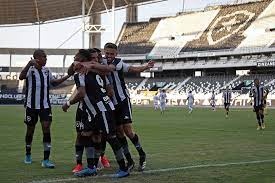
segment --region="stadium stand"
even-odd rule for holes
[[[198,50],[224,49],[236,48],[245,38],[243,33],[267,6],[271,1],[262,1],[260,2],[253,2],[244,4],[227,6],[222,6],[218,14],[209,26],[208,28],[199,39],[191,41],[181,50],[184,51],[191,51],[195,49]]]
[[[128,23],[124,24],[119,37],[120,37],[118,41],[118,50],[120,54],[142,54],[149,53],[154,46],[154,43],[151,43],[149,40],[160,20],[159,18],[153,18],[148,22]]]
[[[16,93],[18,92],[18,88],[19,82],[18,80],[1,80],[0,83],[0,93]]]
[[[224,76],[211,76],[195,77],[191,78],[184,86],[180,88],[179,93],[184,94],[182,93],[187,93],[190,91],[194,92],[195,93],[202,93],[200,94],[210,93],[213,91],[218,91],[229,82],[235,78],[237,76],[230,75],[226,76],[226,75]]]
[[[66,80],[68,81],[66,81],[60,85],[56,87],[52,88],[51,87],[50,94],[56,94],[54,95],[63,94],[72,94],[73,91],[72,91],[75,84],[74,81]]]
[[[198,12],[185,14],[174,17],[166,18],[161,20],[153,34],[150,40],[156,42],[156,44],[150,54],[150,55],[154,55],[169,56],[178,55],[178,54],[182,48],[188,41],[199,38],[206,29],[211,22],[215,17],[219,11],[217,10],[210,10],[212,11]]]
[[[243,3],[208,7],[204,10],[185,13],[180,14],[174,17],[169,17],[156,19],[152,19],[148,22],[129,23],[125,23],[121,31],[118,41],[120,54],[149,54],[149,56],[175,57],[184,52],[188,52],[209,50],[230,49],[252,47],[263,47],[275,46],[274,40],[275,36],[275,31],[269,31],[274,29],[274,20],[273,11],[275,7],[275,2],[271,0],[264,0],[262,1],[255,1]]]
[[[268,6],[258,17],[251,25],[249,28],[245,30],[244,34],[246,37],[241,43],[238,47],[238,48],[249,47],[268,47],[272,44],[275,39],[275,32],[269,30],[275,27],[274,23],[275,21],[274,11],[275,7],[275,0],[268,5]]]

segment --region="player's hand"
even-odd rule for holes
[[[154,61],[150,60],[147,64],[147,68],[153,68],[155,63]]]
[[[31,61],[30,59],[29,64],[32,66],[36,66],[34,67],[38,68],[41,66],[38,64],[38,60],[36,59],[32,59],[31,57]]]
[[[70,107],[66,104],[68,103],[64,103],[62,106],[62,110],[65,112],[67,112],[69,108]]]
[[[79,72],[83,66],[82,65],[80,62],[75,61],[74,63],[73,61],[73,66],[74,64],[73,69],[75,72]]]

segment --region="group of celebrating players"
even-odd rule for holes
[[[71,97],[62,107],[65,113],[71,105],[78,103],[76,114],[76,129],[77,133],[75,145],[76,162],[77,164],[73,171],[75,176],[82,177],[96,175],[98,170],[99,159],[101,159],[102,164],[109,168],[109,162],[104,154],[107,141],[112,149],[119,167],[119,169],[114,176],[119,178],[128,176],[135,164],[129,149],[126,137],[133,143],[139,155],[139,163],[138,170],[143,171],[146,166],[146,154],[143,149],[138,136],[133,130],[132,121],[132,111],[129,94],[125,85],[124,76],[125,72],[139,73],[151,68],[154,66],[154,61],[149,61],[145,66],[130,66],[117,57],[117,46],[112,43],[106,43],[104,47],[104,53],[105,57],[103,58],[99,49],[80,49],[74,58],[74,63],[68,68],[68,75],[58,79],[54,79],[50,71],[45,67],[47,59],[46,53],[42,50],[36,50],[33,55],[34,57],[25,67],[20,74],[20,80],[26,79],[26,115],[24,121],[27,127],[25,139],[26,145],[26,154],[24,162],[27,164],[32,164],[31,148],[34,130],[39,116],[42,126],[44,150],[44,158],[42,161],[42,166],[48,168],[53,168],[56,166],[49,160],[51,148],[51,133],[50,128],[52,120],[52,115],[49,97],[49,92],[50,86],[57,86],[73,75],[77,89]],[[86,152],[87,164],[86,169],[82,165],[82,157],[84,148]]]
[[[63,112],[67,112],[71,105],[78,103],[76,112],[75,125],[77,133],[75,144],[76,165],[73,169],[74,175],[80,177],[95,175],[97,174],[99,161],[106,167],[110,166],[105,154],[106,143],[108,142],[112,149],[119,167],[118,171],[114,176],[119,178],[128,176],[130,171],[134,168],[135,164],[128,146],[127,136],[135,147],[139,155],[139,163],[138,170],[143,171],[146,166],[146,154],[143,149],[138,135],[134,132],[132,124],[132,111],[129,94],[124,81],[124,73],[127,72],[139,73],[154,67],[154,61],[149,61],[145,66],[130,66],[117,57],[117,46],[112,43],[106,43],[104,47],[104,53],[105,57],[103,58],[99,49],[80,49],[74,58],[74,63],[69,67],[67,75],[59,79],[54,79],[50,71],[45,67],[47,60],[47,54],[41,49],[35,50],[33,57],[24,68],[20,74],[19,79],[26,80],[26,104],[25,102],[26,113],[24,122],[27,128],[25,137],[26,149],[26,155],[24,161],[27,165],[32,163],[31,149],[35,127],[39,117],[41,123],[43,135],[44,157],[42,161],[42,167],[49,168],[53,168],[56,166],[49,160],[51,149],[51,130],[52,114],[49,96],[49,90],[51,86],[57,86],[73,75],[77,89],[71,97],[62,107]],[[255,85],[251,90],[251,97],[254,97],[254,109],[258,122],[258,129],[265,129],[264,120],[264,104],[268,91],[261,85],[259,79],[254,80]],[[162,115],[165,109],[166,97],[165,90],[162,90],[159,95],[154,97],[155,110],[159,100]],[[223,95],[226,113],[227,118],[231,99],[231,94],[227,87]],[[190,91],[187,100],[188,100],[189,112],[193,110],[194,97]],[[87,165],[85,169],[82,164],[82,158],[84,150],[86,151]],[[214,91],[211,99],[213,109],[215,109],[215,95]]]

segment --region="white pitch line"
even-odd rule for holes
[[[275,159],[271,159],[267,160],[258,160],[254,161],[236,162],[229,163],[211,164],[194,165],[182,167],[167,168],[163,169],[148,170],[141,172],[132,172],[131,175],[145,174],[149,174],[153,173],[162,172],[173,171],[191,169],[198,168],[217,167],[223,167],[235,165],[241,165],[254,164],[267,163],[271,162],[275,162]],[[35,181],[29,182],[32,183],[46,183],[65,182],[69,182],[79,180],[81,180],[81,178],[66,178],[62,179],[51,179],[47,180]],[[115,174],[106,174],[104,175],[92,177],[94,178],[110,177],[114,177]]]

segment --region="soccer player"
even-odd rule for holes
[[[154,110],[157,110],[158,109],[158,105],[159,97],[157,96],[157,92],[153,98]]]
[[[187,99],[188,102],[189,114],[191,114],[193,110],[194,97],[192,93],[192,91],[189,91]]]
[[[216,110],[215,105],[215,91],[212,91],[212,94],[210,99],[210,103],[213,111],[215,111]]]
[[[260,85],[260,82],[258,78],[254,79],[254,84],[255,86],[251,88],[250,95],[250,96],[254,98],[254,110],[256,114],[257,122],[258,120],[258,125],[257,130],[264,129],[265,129],[263,105],[264,105],[264,96],[267,95],[268,95],[268,90],[266,90],[264,86]],[[266,91],[266,95],[265,93]]]
[[[110,163],[110,162],[105,154],[106,146],[106,140],[107,140],[105,136],[102,136],[101,143],[101,147],[102,151],[100,157],[100,161],[104,168],[109,168],[111,166]],[[96,51],[98,55],[98,62],[101,63],[102,63],[102,59],[103,59],[101,50],[97,48],[93,48],[92,50]],[[113,95],[113,87],[112,89],[111,85],[107,85],[109,86],[106,86],[106,89],[108,93],[108,96],[111,98]],[[91,50],[90,51],[91,53]]]
[[[43,134],[44,158],[42,161],[42,167],[49,168],[53,168],[56,166],[49,160],[51,148],[51,133],[50,126],[51,128],[52,117],[51,106],[49,98],[49,93],[50,85],[55,86],[59,85],[70,77],[70,75],[65,76],[59,79],[54,79],[50,71],[45,66],[47,62],[47,56],[44,50],[39,49],[34,51],[33,55],[34,59],[31,59],[21,72],[19,78],[21,80],[26,79],[26,104],[25,102],[26,112],[25,119],[24,121],[27,127],[25,139],[26,147],[26,154],[24,162],[27,164],[32,164],[31,147],[33,139],[34,132],[37,121],[38,123],[38,118],[40,118]]]
[[[159,95],[160,106],[161,114],[164,114],[164,112],[166,108],[166,100],[167,96],[165,91],[166,90],[162,89]]]
[[[75,74],[74,78],[77,86],[78,94],[74,97],[65,103],[62,107],[65,113],[71,105],[76,103],[82,101],[83,115],[85,119],[82,119],[83,125],[83,131],[80,135],[84,136],[92,134],[92,142],[94,143],[89,145],[95,149],[89,147],[87,155],[88,167],[80,171],[75,173],[76,176],[81,177],[90,176],[96,174],[96,167],[100,154],[101,149],[100,148],[101,134],[104,133],[107,137],[107,139],[112,148],[120,168],[115,177],[124,177],[129,175],[124,159],[123,155],[123,151],[119,142],[116,136],[115,131],[114,122],[112,118],[112,113],[114,109],[114,105],[108,96],[104,86],[107,82],[106,77],[100,75],[90,70],[87,74]],[[76,70],[81,73],[82,62],[88,62],[90,58],[89,59],[90,51],[81,49],[74,60],[80,62],[75,65]],[[91,58],[97,62],[97,52],[91,54]],[[97,67],[103,66],[99,64],[100,65],[93,65]],[[95,138],[100,138],[96,141]],[[86,147],[89,144],[85,143]],[[88,132],[88,134],[84,133],[83,132]],[[87,125],[87,129],[85,128]]]
[[[134,145],[140,156],[139,161],[139,166],[138,171],[144,171],[146,164],[146,155],[144,151],[140,142],[139,137],[133,129],[132,124],[132,109],[130,101],[130,96],[125,84],[124,77],[124,72],[138,73],[142,72],[153,67],[155,62],[149,61],[146,65],[142,66],[131,66],[123,62],[120,58],[116,58],[117,54],[117,46],[113,43],[106,43],[104,47],[105,59],[103,59],[103,63],[109,66],[111,73],[108,77],[113,87],[114,91],[114,95],[112,99],[115,105],[115,113],[114,113],[117,129],[117,134],[120,141],[122,145],[124,150],[124,154],[127,160],[128,171],[134,167],[134,162],[131,156],[128,146],[127,140],[125,134],[131,141]]]
[[[267,88],[266,89],[264,92],[264,98],[263,96],[264,101],[264,105],[263,106],[264,110],[264,114],[267,115],[268,114],[267,109],[267,96],[269,92]]]
[[[75,173],[80,171],[83,169],[82,162],[82,158],[84,149],[84,145],[79,143],[79,140],[80,136],[78,132],[77,135],[75,145],[75,146],[76,166],[73,168],[72,172]],[[108,159],[105,155],[106,143],[106,137],[104,136],[102,136],[101,143],[101,154],[97,168],[100,169],[104,168],[108,168],[110,167],[110,163]],[[88,49],[88,50],[90,53],[91,54],[97,53],[97,59],[90,58],[94,61],[98,61],[100,64],[102,60],[102,57],[100,49],[94,48],[92,49]],[[80,108],[78,106],[76,114],[76,127],[81,119],[81,116],[82,112]],[[109,91],[112,90],[109,85],[104,88],[107,90],[107,93],[110,98],[112,94],[113,93]],[[78,129],[77,132],[79,131]]]
[[[226,117],[227,119],[229,114],[229,110],[231,99],[231,90],[230,92],[228,87],[226,87],[226,89],[223,94],[224,103],[224,107],[226,112]]]

